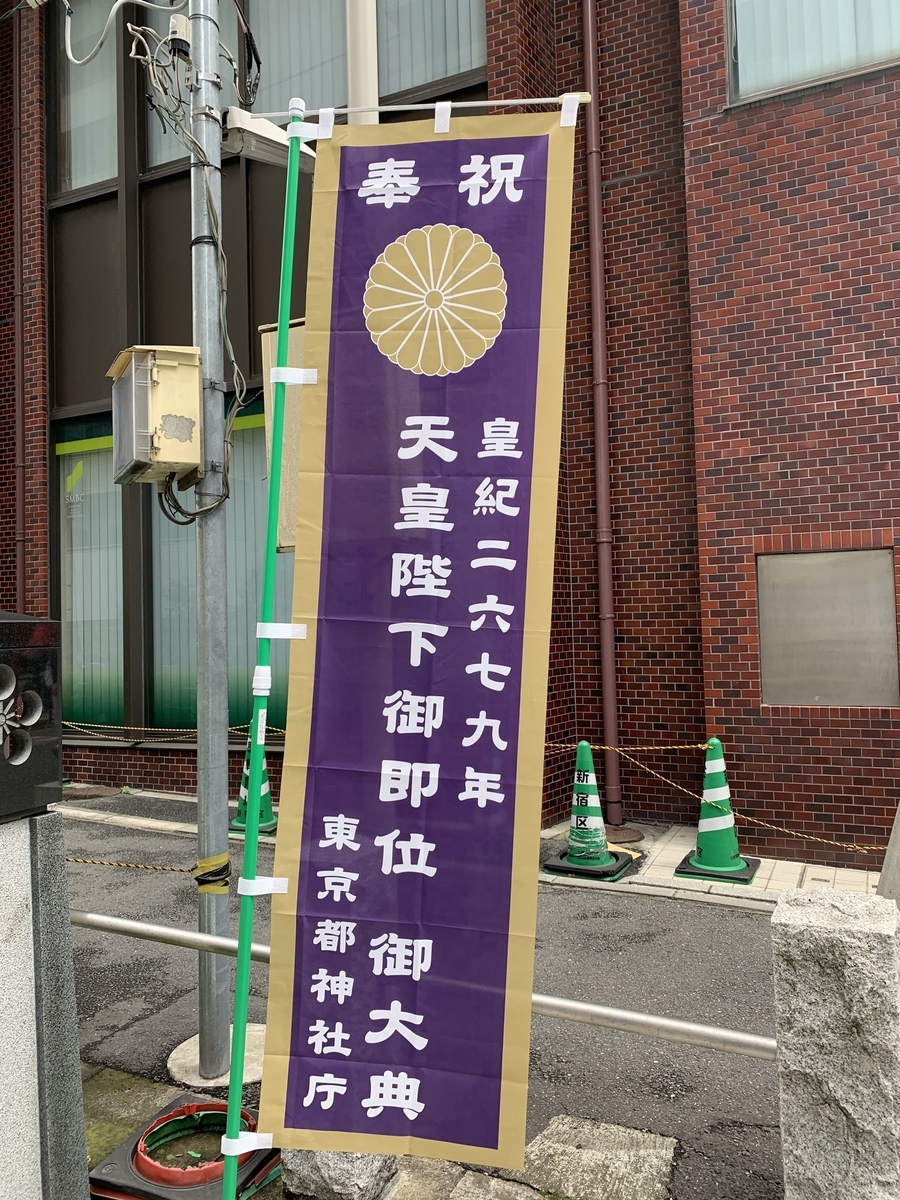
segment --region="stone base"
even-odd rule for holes
[[[193,1088],[208,1088],[229,1086],[229,1073],[211,1079],[201,1076],[199,1066],[199,1035],[195,1035],[176,1047],[168,1058],[167,1069],[172,1079]],[[249,1023],[246,1028],[246,1035],[243,1084],[255,1083],[261,1080],[266,1025]]]
[[[676,1140],[637,1130],[566,1116],[557,1116],[526,1149],[523,1171],[500,1171],[502,1177],[526,1184],[542,1193],[554,1193],[569,1200],[667,1200],[676,1145]]]
[[[415,1157],[393,1158],[360,1154],[301,1151],[283,1151],[284,1183],[287,1194],[302,1200],[539,1200],[550,1193],[559,1200],[667,1200],[676,1144],[674,1139],[584,1119],[559,1116],[526,1149],[523,1171],[468,1167],[464,1164]]]
[[[283,1150],[282,1155],[284,1189],[287,1193],[303,1200],[381,1200],[397,1171],[398,1159],[394,1156],[356,1153],[298,1150]]]

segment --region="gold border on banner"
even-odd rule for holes
[[[337,126],[332,140],[318,142],[310,236],[305,362],[318,371],[318,384],[304,386],[304,413],[300,449],[292,621],[307,623],[308,639],[291,643],[287,726],[274,874],[289,879],[288,893],[272,895],[268,1013],[259,1127],[283,1148],[426,1156],[515,1169],[523,1164],[527,1103],[538,862],[564,370],[571,218],[574,128],[560,126],[558,112],[451,119],[449,134],[434,134],[431,120],[376,126]],[[288,1128],[285,1123],[293,1003],[297,901],[301,879],[308,866],[300,861],[314,685],[323,529],[326,423],[335,237],[341,148],[516,137],[548,136],[548,155],[541,307],[523,647],[499,1132],[497,1149],[423,1138]]]

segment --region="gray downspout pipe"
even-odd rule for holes
[[[612,551],[613,545],[610,478],[609,399],[600,130],[599,74],[596,0],[582,0],[584,87],[592,96],[586,114],[586,143],[592,343],[596,512],[596,533],[598,561],[601,677],[604,745],[619,745],[615,634],[615,604]],[[607,822],[612,826],[621,826],[624,822],[621,791],[619,757],[613,750],[604,751],[604,778]]]

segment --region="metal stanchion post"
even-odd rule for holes
[[[193,305],[193,335],[201,353],[203,384],[203,478],[195,488],[198,509],[213,503],[222,495],[225,456],[223,399],[224,379],[219,263],[209,209],[221,216],[221,139],[218,0],[191,0],[189,8],[192,69],[191,133],[204,150],[208,166],[192,156],[191,201]],[[228,705],[226,573],[226,513],[224,504],[197,518],[197,726],[198,861],[228,852]],[[230,963],[217,954],[199,954],[199,1066],[201,1077],[213,1078],[226,1074],[229,1065]],[[222,937],[228,934],[228,893],[199,893],[199,930]]]

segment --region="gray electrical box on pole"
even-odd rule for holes
[[[202,476],[194,490],[199,510],[222,498],[225,458],[223,338],[221,320],[221,290],[217,237],[221,237],[221,85],[219,77],[219,0],[190,0],[189,15],[192,74],[191,132],[206,156],[206,163],[192,154],[191,177],[192,276],[193,284],[193,337],[200,350],[202,387]],[[197,728],[198,861],[201,867],[228,852],[228,707],[226,565],[226,504],[197,517]],[[230,1052],[231,962],[222,955],[199,953],[199,1070],[204,1079],[217,1078],[228,1073]],[[226,891],[199,891],[199,927],[202,932],[226,936],[229,932],[229,897]],[[211,223],[210,212],[216,214],[217,228]]]

